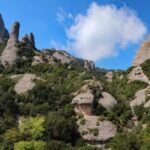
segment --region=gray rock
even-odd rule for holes
[[[92,93],[81,93],[75,97],[72,101],[73,106],[74,104],[74,109],[77,114],[81,114],[85,116],[86,115],[92,115],[92,108],[93,104],[94,96]]]
[[[3,52],[1,56],[1,62],[4,66],[8,64],[11,65],[15,64],[16,60],[18,59],[18,55],[17,54],[19,49],[16,47],[17,42],[18,44],[19,30],[20,26],[19,22],[15,22],[12,28],[9,39],[8,40],[6,47]]]
[[[107,109],[105,110],[109,110],[107,111],[111,110],[112,107],[117,104],[117,102],[112,95],[106,92],[102,92],[102,96],[104,97],[100,98],[99,103],[100,104],[105,108]]]
[[[80,119],[79,121],[78,119],[79,131],[83,139],[87,141],[94,142],[106,142],[110,139],[116,135],[117,131],[116,127],[112,122],[108,121],[100,121],[99,117],[97,116],[85,116],[85,124],[81,125],[80,123]],[[97,133],[95,136],[93,130],[97,131]]]
[[[127,77],[128,77],[129,81],[133,81],[137,80],[142,81],[148,83],[149,83],[149,79],[148,78],[144,73],[141,67],[140,66],[138,67],[133,68],[131,72],[129,73]]]
[[[89,71],[96,69],[95,68],[95,63],[93,61],[85,60],[84,63],[84,68],[88,70]]]
[[[64,51],[58,51],[54,52],[52,56],[58,60],[60,61],[60,63],[64,64],[68,64],[73,61],[74,61],[74,58],[69,55],[69,54]]]
[[[25,93],[30,90],[35,86],[35,84],[34,80],[37,79],[38,79],[35,74],[24,74],[22,78],[18,81],[14,88],[16,93],[20,94]]]
[[[35,47],[35,39],[33,33],[30,33],[29,38],[29,40],[33,47]]]
[[[137,52],[133,61],[132,65],[134,66],[138,66],[146,61],[146,60],[150,59],[150,36],[148,36],[148,37],[142,44],[140,48]]]

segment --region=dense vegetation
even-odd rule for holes
[[[145,108],[141,105],[134,108],[134,112],[139,120],[139,124],[136,128],[132,121],[133,114],[129,104],[131,100],[133,100],[135,94],[138,90],[146,88],[148,85],[144,82],[138,81],[128,82],[127,75],[133,68],[128,69],[126,73],[122,71],[115,73],[112,82],[107,82],[106,74],[108,70],[97,68],[93,71],[87,71],[83,65],[83,60],[78,59],[69,66],[68,64],[63,64],[58,63],[54,65],[51,65],[46,62],[32,66],[32,59],[35,55],[33,47],[24,43],[20,43],[16,46],[22,50],[17,54],[22,58],[27,58],[25,59],[17,60],[16,65],[4,67],[5,66],[0,65],[0,142],[0,150],[75,150],[101,150],[101,148],[96,148],[86,145],[85,141],[83,141],[78,131],[78,127],[76,123],[77,119],[71,102],[73,98],[73,93],[77,91],[89,80],[94,80],[101,83],[103,90],[95,86],[90,87],[94,95],[93,113],[98,116],[101,116],[101,119],[109,120],[117,126],[118,134],[105,146],[112,148],[112,150],[150,150],[150,110]],[[14,90],[14,86],[18,80],[18,78],[12,79],[11,76],[17,74],[23,74],[28,73],[36,74],[41,80],[36,80],[34,81],[36,85],[33,89],[24,94],[18,95]],[[117,104],[113,107],[111,111],[107,111],[104,107],[99,104],[98,101],[101,96],[102,91],[106,91],[112,94],[117,101]],[[144,73],[150,78],[149,60],[142,65]],[[55,50],[47,50],[47,53],[54,53]],[[143,127],[144,123],[148,125],[144,129]],[[4,45],[0,45],[0,49],[2,49]],[[119,76],[123,74],[123,79]]]

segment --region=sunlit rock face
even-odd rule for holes
[[[132,66],[138,66],[143,63],[147,60],[150,59],[150,35],[149,35],[146,40],[142,43],[139,49],[136,54],[134,59],[132,63]]]

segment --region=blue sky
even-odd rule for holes
[[[136,43],[134,38],[134,42],[128,43],[125,47],[121,48],[116,46],[117,50],[117,54],[115,56],[111,56],[111,52],[107,57],[102,58],[102,57],[95,58],[95,56],[91,57],[96,59],[96,65],[100,67],[118,69],[125,69],[129,67],[134,56],[143,38],[149,33],[150,25],[150,18],[149,14],[150,6],[150,1],[146,0],[145,1],[141,0],[94,0],[96,1],[88,0],[29,0],[22,1],[18,0],[10,0],[12,1],[4,0],[0,0],[0,12],[3,16],[7,29],[10,30],[12,23],[17,20],[21,23],[20,38],[26,33],[30,33],[31,31],[35,34],[36,42],[37,47],[41,49],[43,48],[60,47],[58,46],[68,49],[68,41],[77,40],[77,36],[76,38],[75,35],[68,36],[66,30],[68,29],[72,35],[71,27],[76,27],[78,23],[81,23],[82,19],[77,21],[75,25],[75,20],[80,13],[83,18],[88,18],[87,12],[90,8],[93,2],[95,2],[95,8],[101,9],[100,5],[101,6],[110,6],[112,5],[116,6],[115,10],[119,9],[123,7],[127,8],[130,10],[134,11],[134,13],[143,24],[147,31],[145,31],[141,37],[139,34],[139,38]],[[83,51],[83,55],[79,55],[79,57],[84,57],[90,58],[90,51],[87,56]],[[74,47],[69,48],[69,52],[77,56],[73,49]],[[83,50],[84,46],[77,48]],[[74,44],[79,44],[80,42],[79,40]],[[134,35],[138,30],[133,32]],[[76,30],[75,34],[79,32]]]

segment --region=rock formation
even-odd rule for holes
[[[35,47],[35,41],[33,33],[30,33],[29,38],[29,40],[33,47]]]
[[[109,121],[104,121],[106,120],[102,121],[101,122],[100,117],[96,116],[87,116],[83,119],[85,119],[85,124],[81,124],[80,122],[82,121],[78,120],[79,130],[79,131],[81,134],[82,138],[86,141],[90,142],[91,145],[93,141],[93,144],[97,143],[95,142],[100,142],[98,143],[102,145],[101,146],[106,142],[116,135],[116,126],[112,123]]]
[[[75,97],[72,101],[72,103],[75,107],[75,112],[78,114],[88,115],[92,115],[92,109],[94,97],[95,96],[91,93],[81,93]]]
[[[16,93],[20,94],[25,93],[30,90],[35,86],[35,82],[34,84],[33,80],[38,79],[34,74],[24,74],[22,78],[19,80],[15,86],[15,88],[14,88]]]
[[[60,63],[64,64],[68,64],[73,61],[74,61],[74,58],[72,57],[67,53],[63,51],[57,51],[55,52],[54,52],[52,56],[58,60],[59,62],[60,60]]]
[[[135,99],[130,102],[130,105],[132,109],[134,107],[145,103],[146,94],[146,90],[148,89],[141,89],[143,90],[139,90],[135,95]]]
[[[150,36],[148,36],[148,37],[142,44],[140,48],[137,52],[133,61],[132,65],[134,66],[138,66],[143,63],[148,59],[150,59]]]
[[[88,70],[89,71],[94,70],[95,69],[95,65],[93,61],[91,61],[85,60],[84,63],[84,68]]]
[[[16,44],[18,43],[19,31],[20,26],[19,22],[15,22],[12,28],[9,39],[8,40],[6,47],[3,52],[1,56],[1,62],[4,66],[8,64],[11,65],[15,63],[18,57],[17,54],[19,49],[17,48]]]
[[[106,108],[106,110],[110,111],[111,108],[116,104],[117,104],[117,102],[112,95],[106,92],[102,92],[102,98],[100,98],[99,103],[100,104],[105,108]]]
[[[137,80],[142,81],[148,83],[149,83],[149,79],[148,78],[144,73],[141,67],[139,66],[134,68],[133,68],[131,72],[129,73],[127,77],[128,77],[129,81],[133,81]]]
[[[8,32],[5,28],[4,22],[1,14],[0,15],[0,43],[7,37],[9,37],[9,33]]]
[[[114,75],[112,71],[110,71],[106,73],[107,81],[110,82],[112,81]]]

